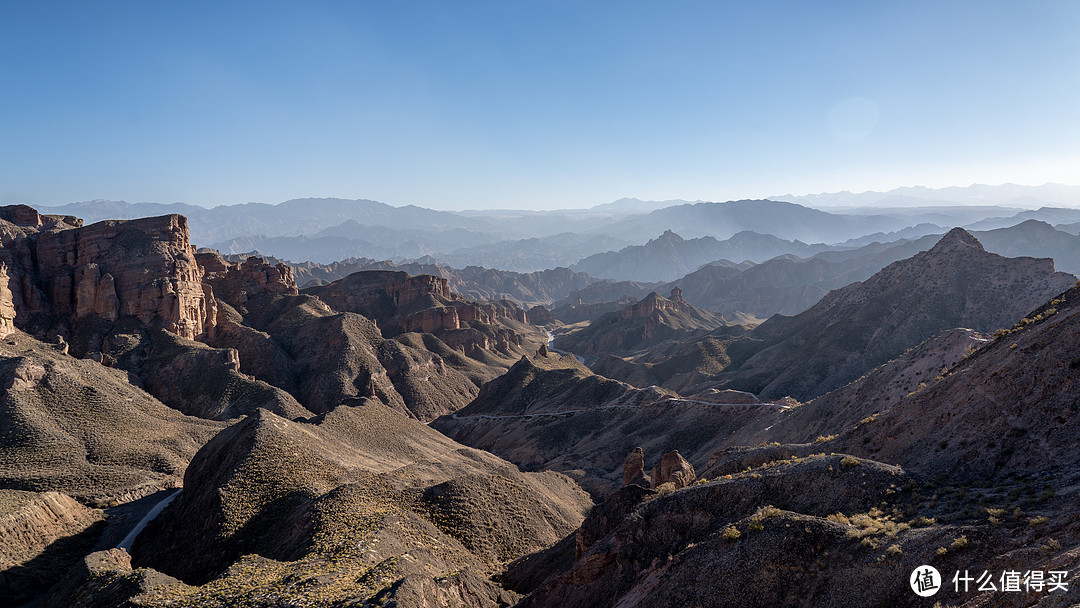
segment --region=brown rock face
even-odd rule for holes
[[[309,288],[303,292],[316,296],[336,311],[358,313],[375,321],[386,338],[410,332],[433,333],[448,345],[470,357],[480,357],[484,351],[510,352],[511,348],[522,345],[522,336],[514,330],[499,326],[505,319],[527,324],[528,314],[514,303],[504,301],[488,302],[469,301],[450,291],[447,279],[429,275],[410,276],[401,271],[361,271],[327,285]]]
[[[122,316],[133,317],[148,325],[159,324],[169,332],[191,339],[212,334],[216,322],[214,295],[203,288],[201,271],[195,261],[193,249],[189,243],[187,221],[183,216],[173,215],[125,221],[105,221],[81,228],[79,220],[39,215],[32,210],[15,209],[8,212],[15,225],[37,227],[39,231],[25,233],[16,245],[31,254],[18,260],[19,293],[13,295],[14,305],[21,318],[25,312],[28,324],[38,314],[78,320],[95,315],[107,321],[115,321]]]
[[[26,205],[12,205],[10,206],[0,207],[0,219],[10,223],[16,226],[35,229],[72,228],[82,227],[82,220],[71,216],[49,215],[41,215],[34,209]]]
[[[660,463],[653,468],[651,476],[652,487],[656,488],[668,482],[673,483],[676,489],[686,487],[692,484],[696,478],[693,467],[677,450],[664,455]]]
[[[450,301],[455,298],[451,293],[446,279],[429,275],[409,276],[406,272],[388,271],[366,271],[356,273],[325,286],[305,290],[320,298],[336,311],[356,312],[383,324],[385,321],[414,312],[418,307],[427,308],[425,300],[440,299]]]
[[[213,292],[222,300],[234,306],[243,306],[250,297],[261,294],[284,295],[297,295],[298,291],[292,268],[282,263],[271,265],[265,262],[262,258],[250,257],[241,264],[228,262],[216,253],[200,253],[196,255],[196,261],[205,273],[205,281],[213,287]]]
[[[12,298],[12,292],[9,286],[10,279],[6,264],[0,263],[0,338],[4,338],[15,331],[14,321],[16,313]]]
[[[415,332],[434,333],[443,329],[455,330],[460,328],[460,318],[457,307],[437,307],[427,309],[403,318],[398,322],[398,326],[405,332]]]
[[[555,317],[550,310],[541,305],[537,305],[527,310],[527,316],[528,322],[537,325],[547,325],[556,321]]]
[[[629,485],[643,479],[646,485],[650,482],[644,473],[644,457],[642,447],[636,447],[627,458],[623,466],[623,485]]]
[[[667,311],[688,312],[688,305],[682,297],[682,290],[676,287],[672,290],[670,299],[666,299],[653,292],[640,301],[619,311],[619,319],[647,318],[660,311]]]

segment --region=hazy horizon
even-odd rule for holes
[[[305,196],[276,200],[231,202],[212,205],[189,201],[133,201],[124,199],[88,198],[77,200],[38,203],[39,207],[49,208],[72,204],[90,203],[103,201],[132,204],[190,205],[208,209],[249,204],[277,205],[293,200],[368,200],[396,207],[416,206],[441,211],[457,213],[475,213],[509,211],[538,212],[582,211],[626,201],[636,201],[646,204],[655,203],[657,208],[667,205],[693,203],[720,203],[741,200],[767,200],[808,199],[847,196],[854,198],[888,194],[894,191],[927,190],[931,192],[940,192],[979,188],[1003,188],[1014,186],[1021,188],[1057,188],[1076,189],[1075,199],[1071,201],[1041,201],[1025,204],[1023,200],[988,202],[977,201],[971,202],[927,199],[925,205],[918,201],[895,205],[896,207],[975,206],[1000,206],[1033,209],[1045,206],[1080,207],[1080,185],[1049,182],[1038,184],[1017,184],[1008,182],[994,185],[977,183],[964,186],[947,186],[939,188],[930,188],[923,186],[902,186],[888,190],[879,190],[822,192],[773,194],[765,196],[732,197],[713,200],[679,198],[647,199],[630,195],[575,207],[528,208],[524,207],[450,208],[382,200],[361,196],[336,195],[318,196]],[[802,200],[792,201],[808,207],[830,209],[857,208],[863,205],[830,201],[814,201]],[[35,205],[27,201],[3,201],[3,204],[22,204]]]

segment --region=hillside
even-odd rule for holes
[[[594,374],[570,356],[524,357],[506,374],[486,384],[473,402],[451,415],[440,417],[430,425],[461,443],[489,451],[529,470],[556,470],[571,476],[596,497],[605,497],[618,488],[623,477],[623,460],[636,447],[642,447],[650,460],[677,449],[697,467],[703,468],[711,456],[733,432],[757,420],[774,419],[780,407],[771,403],[760,403],[751,395],[713,392],[683,400],[673,391],[651,387],[642,389]]]
[[[931,382],[907,396],[862,428],[845,433],[837,440],[843,444],[858,443],[852,450],[933,475],[947,471],[953,477],[982,479],[995,476],[1022,475],[1038,471],[1057,483],[1075,477],[1078,466],[1074,443],[1080,387],[1080,360],[1076,355],[1080,331],[1080,288],[1075,287],[1032,310],[1017,323],[950,369],[940,380]],[[947,417],[948,426],[933,423]],[[865,443],[851,439],[867,436]]]
[[[73,357],[54,345],[44,344],[18,331],[0,342],[0,413],[0,484],[4,488],[41,492],[58,491],[88,502],[128,501],[179,483],[190,459],[203,444],[226,426],[222,423],[185,416],[130,383],[127,373],[105,367],[94,361]]]
[[[399,606],[427,606],[432,592],[452,599],[455,606],[487,606],[513,603],[517,597],[487,579],[507,562],[554,543],[579,525],[591,502],[568,478],[554,473],[524,473],[494,456],[456,444],[438,433],[377,403],[358,407],[343,407],[308,423],[292,422],[261,411],[218,435],[197,454],[185,476],[184,492],[136,539],[130,564],[116,563],[57,589],[45,605],[60,605],[88,592],[102,594],[102,578],[128,587],[128,598],[140,592],[142,605],[219,606],[224,600],[250,606],[322,606],[335,603],[391,602]]]
[[[1070,364],[1080,332],[1080,288],[1075,287],[1034,309],[1011,329],[988,341],[961,329],[943,333],[842,389],[782,414],[758,436],[743,435],[748,441],[806,431],[802,425],[829,416],[832,423],[817,428],[840,433],[802,444],[767,443],[718,451],[707,466],[703,483],[666,493],[625,486],[593,511],[580,530],[573,563],[524,559],[507,573],[531,591],[520,606],[548,606],[570,601],[582,607],[642,603],[652,606],[892,605],[921,606],[927,601],[907,591],[910,573],[927,563],[942,572],[1054,569],[1066,585],[1004,603],[1000,588],[983,591],[950,586],[947,576],[934,600],[958,606],[1063,606],[1075,601],[1080,533],[1074,511],[1079,477],[1074,442],[1080,365]],[[928,381],[918,377],[941,374]]]
[[[953,229],[930,250],[887,266],[869,279],[834,291],[808,310],[793,317],[775,317],[758,326],[736,346],[728,346],[733,362],[725,373],[725,386],[768,396],[790,395],[798,399],[807,399],[840,387],[933,335],[950,328],[966,327],[985,332],[1009,326],[1031,309],[1075,282],[1075,276],[1054,271],[1051,260],[1027,258],[1005,258],[985,251],[974,237],[962,229]]]

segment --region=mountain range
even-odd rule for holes
[[[926,199],[917,207],[813,208],[816,198],[779,197],[775,200],[714,202],[620,200],[586,209],[546,211],[497,210],[450,212],[411,206],[396,207],[375,201],[323,198],[295,199],[278,204],[250,203],[206,208],[182,203],[166,204],[98,200],[44,207],[46,213],[79,217],[90,223],[106,219],[129,219],[174,213],[186,215],[193,242],[230,254],[253,252],[301,263],[310,261],[326,264],[348,258],[390,259],[399,262],[430,256],[457,269],[473,265],[528,273],[558,266],[570,267],[592,256],[644,243],[669,229],[686,238],[710,237],[723,241],[746,230],[787,240],[852,247],[870,243],[864,239],[893,240],[943,233],[949,227],[959,225],[975,230],[1009,227],[1030,218],[1062,226],[1080,221],[1080,211],[1052,206],[1070,203],[1068,187],[1028,188],[1023,207],[1044,207],[1030,210],[992,202],[1014,200],[1018,188],[1007,185],[998,187],[969,187],[948,194],[965,205]],[[751,247],[740,260],[740,244],[729,243],[729,252],[707,260],[693,260],[685,266],[688,273],[705,263],[724,258],[737,262],[759,258],[769,251]],[[606,278],[650,279],[618,275],[600,275]],[[790,246],[780,253],[806,254]]]

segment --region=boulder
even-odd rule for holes
[[[660,463],[654,467],[650,476],[652,487],[656,488],[668,482],[673,483],[676,489],[686,487],[692,484],[696,478],[693,467],[677,450],[665,454]]]

